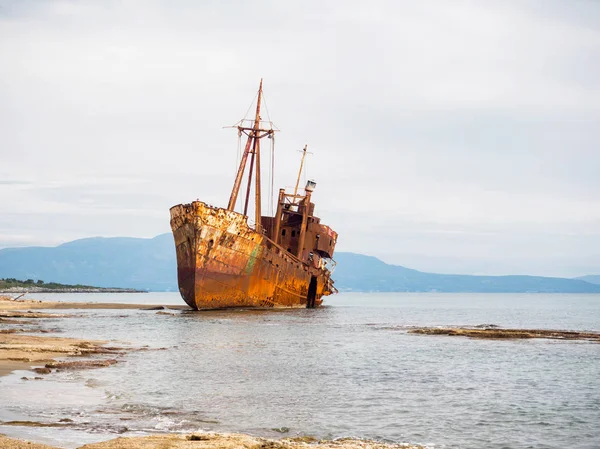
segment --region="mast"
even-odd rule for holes
[[[294,196],[298,195],[297,194],[298,189],[302,171],[306,154],[307,152],[307,145],[305,145],[302,156],[301,163],[299,171],[297,180],[294,191]]]
[[[244,208],[244,215],[247,215],[248,206],[253,175],[255,175],[255,227],[256,231],[260,232],[262,227],[261,222],[261,188],[260,165],[260,139],[266,136],[273,134],[274,129],[261,129],[261,121],[260,114],[262,98],[262,84],[263,80],[261,79],[259,87],[255,117],[252,127],[237,126],[239,132],[245,133],[248,137],[243,155],[239,165],[232,191],[228,205],[228,210],[234,210],[249,155],[251,155],[250,167],[249,171]]]
[[[255,230],[259,233],[262,227],[261,222],[261,195],[260,172],[260,146],[258,134],[260,129],[260,109],[262,97],[262,78],[261,78],[258,95],[254,127],[253,159],[256,159],[256,174],[255,197]]]

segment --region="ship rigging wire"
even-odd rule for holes
[[[236,169],[235,173],[237,174],[237,171],[241,161],[242,153],[242,134],[241,130],[238,130],[238,141],[237,156],[236,165],[235,169]],[[238,207],[241,208],[241,195],[238,199]]]

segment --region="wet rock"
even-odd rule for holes
[[[47,367],[42,367],[44,368],[34,368],[33,371],[38,374],[49,374],[51,373],[51,369]]]
[[[28,320],[14,319],[11,317],[1,317],[0,315],[0,323],[5,323],[17,325],[26,325],[37,324],[35,320]]]
[[[285,441],[301,443],[311,444],[316,443],[319,441],[317,438],[310,436],[300,436],[296,437],[286,438]]]
[[[45,423],[34,421],[6,421],[8,422],[3,422],[2,425],[10,426],[33,427],[62,427],[66,424],[56,423]]]
[[[54,368],[58,370],[75,370],[84,369],[101,368],[110,366],[114,364],[119,363],[114,359],[109,359],[105,360],[88,360],[80,361],[58,362],[51,362],[45,365],[46,368]]]
[[[200,435],[192,434],[188,436],[187,439],[191,441],[207,441],[211,439],[212,438],[208,435]]]
[[[4,311],[0,311],[0,317],[5,318],[25,318],[29,319],[34,318],[59,318],[68,317],[71,315],[63,314],[56,314],[40,312],[36,312],[29,310],[25,312],[21,311],[8,311],[2,310]]]
[[[409,333],[433,335],[461,336],[473,338],[490,339],[524,339],[539,338],[550,339],[573,340],[584,340],[600,342],[600,333],[552,330],[534,329],[515,329],[493,328],[416,328],[408,331]]]
[[[473,326],[474,328],[479,329],[496,329],[500,328],[500,326],[493,324],[482,324],[474,326]]]

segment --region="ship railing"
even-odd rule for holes
[[[324,258],[320,259],[322,260],[324,264],[324,268],[331,272],[332,273],[333,273],[337,265],[337,262],[332,258]]]

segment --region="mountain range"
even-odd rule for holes
[[[81,284],[105,287],[133,288],[155,291],[177,291],[176,258],[172,234],[162,234],[154,238],[89,238],[77,240],[54,247],[37,247],[7,248],[0,250],[0,278],[33,279],[69,284]],[[427,291],[452,292],[537,292],[600,293],[600,276],[589,276],[579,279],[573,279],[518,275],[506,276],[477,276],[428,273],[386,263],[374,257],[339,251],[336,255],[337,266],[333,276],[340,291],[422,292]]]
[[[600,275],[585,275],[587,276],[582,276],[575,279],[577,279],[585,281],[589,283],[596,284],[600,284]]]

